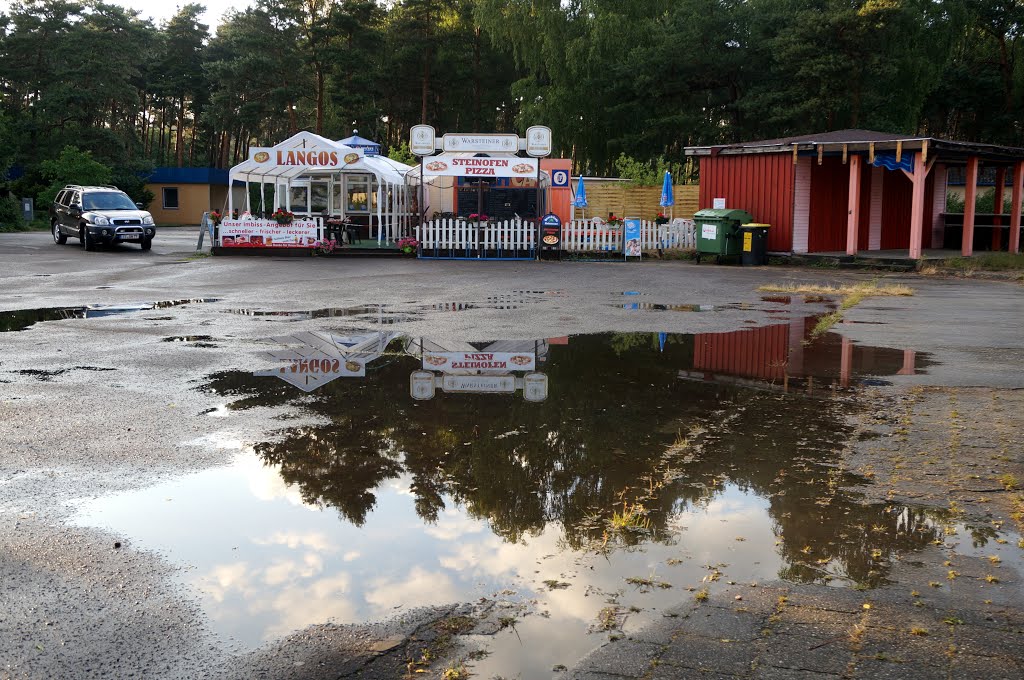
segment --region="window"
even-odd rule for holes
[[[60,205],[68,205],[65,199],[67,198],[70,192],[66,190],[62,190],[58,195],[55,200],[55,204]]]
[[[310,214],[317,214],[326,213],[329,208],[329,182],[315,181],[311,183]]]
[[[304,213],[308,212],[308,186],[297,186],[293,185],[290,189],[290,210],[294,213]]]
[[[162,187],[162,207],[165,209],[175,210],[179,208],[179,200],[178,187]]]
[[[369,212],[368,203],[370,188],[369,176],[363,175],[357,175],[346,177],[346,212],[365,213]]]

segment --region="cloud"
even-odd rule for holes
[[[479,534],[485,531],[486,525],[483,520],[472,519],[462,512],[454,509],[447,509],[439,518],[436,524],[426,526],[423,531],[433,538],[444,541],[452,541],[460,539],[470,534]]]
[[[413,566],[405,580],[399,581],[387,578],[382,578],[372,581],[365,591],[365,600],[377,609],[375,616],[382,618],[398,607],[413,608],[461,601],[464,593],[453,585],[451,579],[446,573],[439,571],[428,571],[419,565]]]
[[[318,552],[329,553],[337,552],[338,547],[327,534],[321,531],[298,532],[288,531],[279,531],[266,538],[254,538],[251,542],[263,546],[284,546],[292,550],[302,547]]]

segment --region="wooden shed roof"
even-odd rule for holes
[[[700,146],[686,147],[685,154],[691,156],[742,155],[770,153],[816,152],[820,149],[825,153],[877,151],[893,151],[899,147],[904,151],[911,152],[924,150],[931,155],[941,157],[943,162],[950,164],[965,163],[968,157],[975,156],[982,161],[992,163],[1008,163],[1024,159],[1024,148],[980,143],[955,141],[936,138],[857,129],[845,129],[835,131],[727,145]]]

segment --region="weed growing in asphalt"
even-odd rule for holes
[[[781,284],[761,285],[758,291],[767,292],[810,295],[819,297],[826,296],[836,296],[841,297],[839,309],[820,316],[805,343],[811,343],[843,320],[843,312],[856,306],[866,298],[888,296],[911,296],[915,293],[912,288],[902,284],[879,284],[876,280],[872,282],[841,286],[810,284]]]

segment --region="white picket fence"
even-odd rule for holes
[[[522,258],[533,257],[536,253],[536,224],[519,218],[480,224],[466,220],[449,218],[434,220],[420,224],[416,229],[416,237],[420,243],[421,255],[429,257],[501,257]],[[571,221],[562,226],[562,248],[569,252],[623,252],[623,231],[621,226],[611,227],[598,218]],[[661,250],[695,248],[695,226],[692,220],[677,219],[662,225],[649,221],[641,221],[642,249],[647,252]]]
[[[474,257],[478,254],[494,257],[532,257],[536,248],[536,224],[518,218],[507,220],[482,223],[450,218],[430,221],[417,226],[417,238],[420,242],[421,253],[428,256]]]
[[[612,228],[600,219],[573,220],[562,227],[564,249],[570,252],[594,252],[598,251],[623,252],[623,231],[621,226]],[[646,252],[660,250],[694,248],[695,244],[694,224],[692,220],[677,219],[662,226],[650,221],[641,221],[641,247]]]

